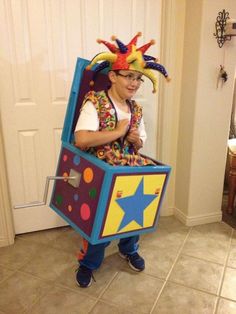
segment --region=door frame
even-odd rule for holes
[[[0,117],[0,174],[1,172],[0,179],[0,231],[1,229],[0,236],[0,247],[7,246],[13,244],[15,235],[14,228],[13,217],[12,213],[8,183],[6,167],[6,163],[4,151],[3,138],[1,120],[1,114]]]
[[[10,197],[6,168],[6,163],[4,151],[2,128],[0,123],[0,171],[1,175],[0,180],[0,221],[2,221],[3,228],[0,229],[0,239],[0,247],[13,244],[15,236],[11,202]],[[161,50],[161,58],[168,67],[168,71],[173,74],[174,70],[173,53],[170,51],[175,51],[174,47],[175,43],[172,39],[173,35],[172,31],[175,23],[173,18],[175,11],[175,3],[177,0],[162,1],[162,9],[161,20],[162,18],[161,40],[162,45]],[[171,110],[172,97],[167,97],[164,84],[160,84],[159,105],[160,103],[159,118],[159,122],[170,120],[173,114]],[[159,123],[160,126],[158,134],[158,144],[159,157],[164,160],[166,155],[167,157],[171,144],[171,134],[167,133],[165,135],[165,130],[161,127],[162,123]],[[167,109],[163,110],[163,103]],[[162,35],[165,30],[165,36]],[[168,50],[164,48],[168,46]]]

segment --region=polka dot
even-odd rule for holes
[[[89,205],[85,203],[83,203],[80,209],[81,218],[85,221],[89,219],[90,218],[91,212]]]
[[[85,182],[88,183],[92,182],[94,174],[92,168],[89,168],[89,167],[85,169],[83,175],[83,177]]]
[[[74,201],[78,201],[79,197],[79,195],[78,194],[74,194]]]
[[[63,200],[63,197],[60,195],[56,195],[55,200],[55,201],[57,205],[61,205]]]
[[[80,163],[80,156],[76,155],[75,155],[73,159],[73,163],[76,165],[79,165]]]
[[[65,163],[68,159],[68,155],[64,154],[63,156],[63,160]]]
[[[73,209],[71,205],[68,205],[68,210],[70,213]]]
[[[89,192],[89,194],[90,198],[94,199],[96,197],[97,193],[97,192],[96,188],[92,188]]]

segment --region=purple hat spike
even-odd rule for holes
[[[153,69],[158,71],[162,73],[166,78],[168,78],[168,74],[165,68],[161,64],[153,62],[147,62],[145,68]]]
[[[128,50],[127,46],[124,44],[118,39],[114,36],[112,36],[112,40],[116,41],[117,44],[120,52],[122,53],[126,53]]]
[[[144,60],[147,61],[152,61],[150,60],[155,61],[156,61],[156,58],[149,55],[143,55]]]
[[[93,86],[96,79],[97,74],[104,69],[110,66],[110,62],[106,61],[105,61],[101,63],[96,65],[96,66],[93,71],[94,71],[92,79],[92,81],[90,81],[90,86]]]
[[[97,73],[110,66],[110,62],[109,61],[105,61],[99,64],[95,67],[94,71]]]

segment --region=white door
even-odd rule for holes
[[[96,44],[97,37],[109,40],[113,34],[126,43],[139,31],[144,32],[139,41],[140,46],[153,38],[157,39],[157,44],[149,49],[148,53],[157,57],[159,53],[160,33],[161,1],[141,0],[137,1],[125,0],[0,0],[0,56],[1,60],[0,83],[0,117],[2,121],[9,184],[15,228],[16,234],[61,226],[66,223],[46,205],[37,207],[14,209],[14,205],[36,201],[42,201],[46,177],[55,174],[59,150],[61,145],[60,138],[77,56],[90,59],[98,52],[107,49]],[[149,136],[144,152],[155,158],[156,153],[157,107],[157,96],[151,95],[152,88],[151,83],[146,83],[137,96],[144,109],[147,132]]]

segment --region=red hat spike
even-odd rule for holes
[[[106,41],[101,39],[97,39],[97,41],[99,44],[102,43],[112,52],[114,53],[118,50],[116,46]]]
[[[150,42],[137,49],[137,50],[142,52],[144,54],[150,47],[150,46],[155,44],[155,40],[151,40]]]
[[[138,38],[138,37],[142,36],[142,33],[140,32],[138,32],[130,42],[127,46],[132,47],[132,45],[135,45],[136,46]]]

